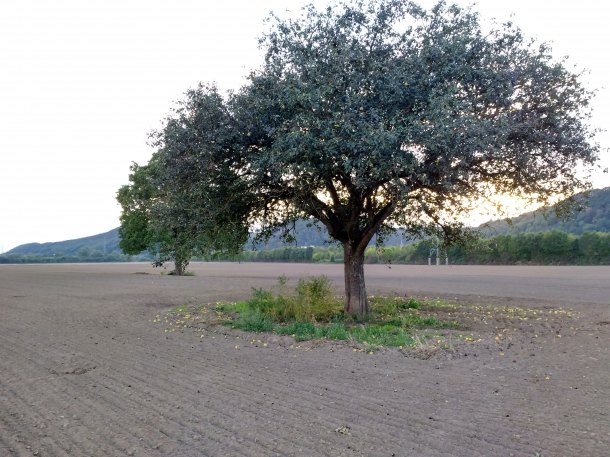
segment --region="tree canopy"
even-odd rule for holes
[[[592,139],[595,132],[588,125],[588,105],[593,94],[581,85],[580,75],[569,71],[565,61],[553,59],[549,46],[526,39],[517,27],[507,22],[484,31],[475,11],[440,2],[430,12],[403,0],[353,0],[320,10],[308,5],[299,18],[284,19],[271,15],[270,29],[259,41],[266,52],[263,66],[250,74],[247,85],[223,97],[214,86],[201,85],[190,91],[154,137],[168,200],[167,210],[188,215],[188,234],[226,242],[253,226],[264,236],[279,226],[287,229],[297,218],[311,218],[325,226],[330,236],[344,246],[346,311],[359,314],[368,312],[363,266],[364,250],[374,235],[402,227],[414,234],[435,231],[450,240],[463,234],[463,226],[456,217],[465,213],[472,201],[492,191],[531,196],[543,203],[556,194],[569,195],[589,185],[579,172],[595,164],[599,149]]]
[[[174,274],[183,275],[191,257],[198,254],[209,255],[215,253],[236,254],[247,240],[248,232],[246,225],[232,223],[237,214],[235,206],[225,205],[218,200],[220,191],[226,191],[227,187],[219,187],[217,192],[211,186],[202,194],[202,182],[192,175],[191,163],[183,158],[170,155],[174,152],[166,142],[167,149],[161,149],[155,153],[147,165],[141,166],[134,163],[131,168],[130,184],[121,187],[117,193],[117,199],[122,207],[119,247],[127,254],[137,254],[147,249],[155,258],[152,265],[159,266],[171,260],[175,264]],[[199,190],[188,184],[195,181]],[[231,214],[231,220],[226,219],[226,210]],[[168,166],[163,160],[172,162],[172,166]],[[186,177],[184,170],[190,170]],[[170,131],[166,127],[165,134]]]

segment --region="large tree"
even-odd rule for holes
[[[260,41],[266,52],[264,66],[250,75],[247,86],[223,99],[212,86],[191,91],[157,136],[165,169],[184,196],[191,192],[190,203],[205,223],[199,228],[256,226],[264,233],[302,217],[313,218],[325,226],[330,236],[344,246],[346,312],[360,314],[368,312],[363,265],[365,248],[375,234],[403,226],[413,234],[436,230],[447,238],[458,237],[462,225],[452,216],[461,215],[471,202],[493,191],[534,197],[542,203],[557,194],[569,195],[589,184],[580,172],[596,163],[599,147],[591,140],[595,132],[588,127],[588,106],[592,93],[581,86],[580,75],[568,70],[565,61],[552,59],[549,46],[527,40],[513,24],[503,24],[484,31],[475,12],[441,2],[428,13],[413,3],[400,0],[357,0],[320,10],[309,5],[299,18],[286,20],[272,16],[270,29]],[[209,218],[217,206],[235,209],[235,217],[227,210],[222,217]]]

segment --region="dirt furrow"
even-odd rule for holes
[[[61,438],[61,448],[67,453],[77,453],[79,449],[83,451],[80,455],[87,455],[94,449],[98,448],[103,449],[106,455],[124,451],[125,433],[129,433],[130,428],[124,428],[128,423],[123,424],[119,421],[103,421],[108,417],[114,417],[115,410],[108,414],[104,414],[107,410],[106,405],[91,401],[85,392],[74,398],[70,393],[78,390],[80,386],[69,381],[51,376],[43,383],[25,383],[18,387],[9,389],[9,392],[16,401],[20,401],[22,405],[13,405],[15,409],[25,411],[21,418],[22,421],[33,425],[41,436],[46,436],[50,433]],[[98,427],[101,420],[106,424],[101,431]],[[39,395],[43,389],[46,393],[43,398]],[[95,443],[101,439],[102,446]]]

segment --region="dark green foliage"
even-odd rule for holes
[[[375,311],[390,314],[394,314],[397,310],[418,309],[421,307],[420,301],[414,298],[405,298],[396,296],[394,297],[374,297],[372,300],[372,307]]]
[[[271,250],[248,250],[241,252],[237,258],[241,261],[257,261],[280,262],[310,262],[314,261],[314,247],[308,247],[304,248],[296,247],[285,247]],[[219,258],[218,254],[215,258]]]
[[[36,254],[8,254],[0,255],[0,264],[49,263],[88,263],[117,262],[126,262],[134,260],[149,260],[149,258],[141,257],[134,258],[121,253],[120,250],[105,254],[99,251],[92,251],[86,256],[79,255],[55,254],[48,255]]]
[[[411,298],[406,301],[399,303],[398,308],[401,309],[418,309],[421,307],[421,303],[417,300],[413,298]]]
[[[184,114],[185,106],[175,110],[176,119],[168,119],[164,131],[152,133],[153,143],[159,148],[146,166],[132,165],[130,184],[120,188],[116,197],[122,207],[120,234],[121,238],[120,246],[127,253],[134,254],[146,249],[156,257],[152,265],[159,266],[169,260],[173,260],[176,274],[182,275],[192,256],[222,253],[235,254],[247,240],[248,232],[246,225],[235,223],[241,210],[240,190],[227,183],[223,188],[217,184],[205,186],[203,176],[195,165],[197,150],[192,149],[192,132],[198,128],[205,129],[206,119],[192,119]],[[209,97],[200,91],[193,91],[192,98],[203,97],[192,103],[209,102]],[[219,175],[218,179],[232,180],[230,176]],[[224,196],[225,191],[235,199]],[[193,187],[193,181],[197,184],[197,188]]]
[[[249,234],[248,217],[254,204],[255,195],[248,191],[252,184],[241,179],[246,163],[234,155],[240,146],[234,121],[222,97],[214,86],[200,86],[196,89],[190,90],[166,120],[163,129],[151,134],[152,144],[157,147],[156,158],[162,171],[157,182],[164,196],[164,204],[158,207],[157,215],[164,223],[173,225],[186,239],[191,240],[193,254],[200,254],[237,253],[246,242]]]

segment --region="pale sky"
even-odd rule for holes
[[[57,241],[93,235],[118,227],[120,210],[115,198],[117,189],[128,182],[130,162],[146,163],[153,151],[146,143],[148,132],[158,127],[174,102],[180,99],[184,91],[200,82],[216,82],[221,89],[238,89],[245,81],[245,76],[263,61],[256,41],[265,29],[264,19],[271,9],[281,15],[296,14],[306,0],[226,0],[219,2],[195,0],[1,0],[0,5],[0,253],[27,242]],[[594,104],[593,124],[603,129],[610,124],[610,61],[608,56],[610,3],[593,0],[568,1],[528,0],[480,0],[475,7],[484,19],[513,20],[528,36],[553,43],[554,56],[568,55],[577,68],[590,69],[590,87],[600,89]],[[610,175],[597,173],[593,187],[610,186]],[[598,138],[603,147],[610,148],[610,135],[604,133]],[[421,6],[430,7],[435,1],[420,0]],[[605,153],[603,165],[610,168],[610,157]],[[313,0],[316,5],[328,5],[328,0]],[[458,0],[463,6],[474,2]]]

